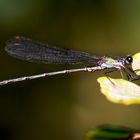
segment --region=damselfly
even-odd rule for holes
[[[114,70],[119,70],[122,76],[124,71],[129,81],[130,79],[131,81],[133,71],[130,70],[127,66],[132,64],[133,60],[132,56],[127,56],[123,58],[113,57],[108,57],[106,56],[100,57],[84,52],[61,48],[48,44],[44,44],[39,42],[33,41],[30,39],[24,37],[16,36],[7,41],[6,44],[5,51],[10,55],[17,58],[28,61],[33,62],[37,62],[49,64],[75,64],[84,63],[90,65],[90,67],[87,67],[75,69],[71,69],[59,71],[51,72],[29,76],[22,77],[6,80],[0,81],[0,85],[9,84],[7,83],[22,81],[27,80],[44,77],[61,74],[76,72],[92,72],[100,70],[114,68]],[[112,71],[108,71],[106,74],[110,72]]]

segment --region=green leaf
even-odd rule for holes
[[[110,101],[114,103],[122,104],[126,105],[135,104],[140,104],[140,86],[137,85],[133,83],[123,79],[115,79],[107,77],[99,77],[97,80],[100,85],[100,89],[103,95],[105,95],[106,98]]]
[[[91,130],[86,133],[85,139],[88,140],[128,140],[133,139],[140,138],[140,134],[138,130],[132,129],[126,127],[114,125],[102,125],[98,127]]]
[[[140,75],[140,53],[136,53],[136,54],[131,57],[133,57],[132,68],[135,72],[137,74],[135,75]]]

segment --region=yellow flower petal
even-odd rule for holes
[[[140,104],[140,87],[137,85],[133,83],[123,79],[116,79],[104,77],[101,77],[97,79],[97,80],[100,85],[101,90],[102,94],[104,94],[108,100],[114,103],[122,104],[126,105],[135,104]]]

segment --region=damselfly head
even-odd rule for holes
[[[120,58],[119,61],[120,62],[124,65],[131,65],[133,62],[133,57],[129,55],[123,58]]]
[[[133,60],[132,56],[127,56],[124,61],[124,63],[128,65],[132,64]]]

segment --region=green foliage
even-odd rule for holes
[[[86,135],[85,139],[88,140],[128,140],[133,139],[140,138],[140,133],[137,132],[140,132],[140,131],[133,129],[127,128],[127,127],[112,125],[102,125],[87,132]]]

